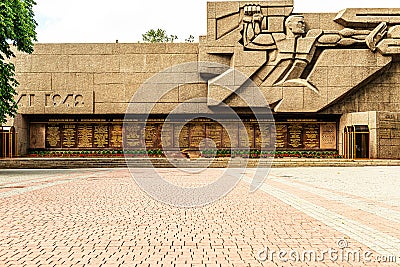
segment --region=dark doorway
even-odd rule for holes
[[[343,139],[344,147],[344,154],[345,158],[352,159],[369,159],[370,157],[369,152],[370,144],[370,133],[368,125],[354,125],[352,126],[346,126],[344,130],[344,141]]]
[[[0,128],[0,158],[10,158],[16,156],[17,152],[17,144],[16,140],[17,138],[17,134],[14,127],[10,127],[2,126]]]

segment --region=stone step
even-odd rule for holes
[[[337,159],[301,159],[293,158],[273,159],[272,164],[264,159],[240,159],[238,162],[229,164],[229,159],[218,158],[213,160],[211,164],[209,159],[199,159],[195,160],[181,159],[174,159],[170,162],[164,158],[152,158],[150,159],[139,158],[135,159],[127,159],[130,168],[170,168],[175,166],[189,168],[202,168],[209,165],[210,168],[224,168],[228,166],[235,168],[242,168],[246,166],[246,161],[248,168],[262,167],[267,168],[271,166],[276,168],[283,167],[347,167],[370,166],[400,166],[400,160],[359,160]],[[126,168],[127,164],[124,158],[16,158],[12,159],[0,159],[0,169],[60,169],[83,168]]]

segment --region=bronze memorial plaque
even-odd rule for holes
[[[208,138],[212,140],[217,148],[222,148],[223,128],[222,127],[219,123],[208,123],[210,124],[206,124],[206,138]],[[206,147],[211,147],[211,144],[208,144],[207,142]]]
[[[94,147],[99,148],[106,148],[108,147],[109,133],[108,126],[106,125],[95,125],[94,128]]]
[[[135,148],[143,148],[144,146],[143,138],[144,134],[144,124],[134,123],[130,123],[125,125],[124,126],[124,132],[125,144],[126,148],[130,149]]]
[[[325,124],[320,124],[320,148],[323,149],[337,149],[336,142],[337,144],[336,133],[336,123],[323,123]]]
[[[46,129],[45,124],[30,124],[30,148],[33,149],[44,149],[46,146]]]
[[[61,134],[60,127],[59,125],[49,124],[46,129],[46,147],[49,148],[61,148]]]
[[[192,123],[190,129],[190,147],[193,148],[198,148],[200,144],[200,142],[204,139],[205,135],[205,126],[204,124],[196,123]]]
[[[223,128],[222,133],[222,147],[227,148],[238,148],[238,140],[239,136],[238,129],[238,124],[236,123],[224,123],[224,125],[226,128],[227,129]]]
[[[62,147],[65,148],[75,148],[76,146],[76,125],[74,124],[64,124],[63,128],[63,132]]]
[[[391,129],[379,129],[379,135],[381,139],[390,139],[391,137]]]
[[[174,128],[175,133],[178,133],[179,130],[179,138],[178,143],[179,141],[179,146],[181,149],[188,148],[189,146],[189,134],[190,126],[189,124],[185,124],[180,130],[180,125],[176,125]]]
[[[276,149],[283,149],[287,147],[287,139],[288,135],[287,130],[287,125],[282,124],[278,124],[275,128],[276,128],[276,142],[275,140],[276,145]]]
[[[111,126],[110,135],[110,147],[115,148],[122,148],[122,125],[120,124],[115,124]]]
[[[254,148],[254,130],[253,125],[248,123],[244,123],[245,130],[244,131],[243,127],[239,127],[239,147],[244,148]]]
[[[92,148],[93,144],[93,126],[89,124],[78,125],[77,139],[78,137],[78,148]]]
[[[160,138],[161,136],[159,131],[159,127],[160,128],[158,124],[152,123],[153,124],[148,123],[145,127],[145,144],[147,149],[161,148],[161,142]]]
[[[163,149],[169,149],[174,147],[174,128],[173,124],[169,123],[165,123],[160,126],[161,135],[162,133],[161,145]]]
[[[271,132],[271,124],[267,123],[261,123],[255,127],[255,138],[256,146],[257,148],[266,149],[272,149],[271,142],[271,137],[272,139]]]
[[[304,135],[303,140],[304,148],[307,149],[318,149],[320,145],[320,135],[319,137],[320,130],[320,126],[317,124],[305,124],[303,128],[303,133]]]
[[[303,148],[302,135],[303,126],[300,124],[292,124],[288,126],[288,138],[289,136],[288,147],[291,148],[298,149]]]

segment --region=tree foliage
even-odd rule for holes
[[[33,41],[36,41],[36,33],[35,31],[37,23],[34,19],[34,14],[32,8],[36,3],[32,0],[1,0],[0,3],[0,124],[5,123],[6,116],[15,116],[17,109],[17,105],[14,99],[16,93],[15,89],[18,85],[18,83],[14,76],[15,76],[15,66],[10,61],[15,55],[12,50],[12,44],[17,50],[28,53],[33,53]]]
[[[191,35],[186,39],[185,38],[185,42],[188,43],[193,43],[194,41],[194,37],[195,36]]]
[[[151,29],[144,34],[142,34],[142,38],[143,42],[150,43],[161,43],[174,42],[174,41],[179,38],[175,35],[168,35],[165,30],[161,29],[153,30],[155,29]]]

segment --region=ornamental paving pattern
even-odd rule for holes
[[[127,169],[31,170],[0,170],[0,266],[330,266],[398,266],[400,259],[400,167],[363,167],[359,168],[292,168],[272,169],[269,177],[256,193],[249,193],[249,183],[254,169],[247,169],[244,179],[226,196],[211,205],[195,208],[177,208],[159,202],[151,198],[137,186]],[[186,186],[197,186],[209,183],[223,173],[224,169],[210,169],[198,174],[181,173],[178,169],[160,169],[170,182]],[[142,169],[134,169],[137,175],[141,174]]]

